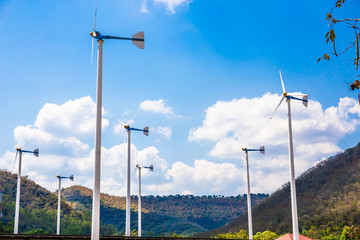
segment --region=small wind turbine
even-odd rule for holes
[[[252,218],[251,204],[250,185],[249,165],[248,158],[248,152],[251,151],[258,151],[263,154],[265,154],[265,147],[263,146],[258,149],[254,149],[242,148],[246,155],[246,159],[247,177],[247,197],[248,215],[248,221],[249,235],[249,239],[252,240],[253,238]]]
[[[61,179],[64,179],[69,178],[72,182],[74,179],[74,175],[72,175],[68,177],[60,176],[58,173],[56,176],[59,180],[58,198],[58,203],[57,220],[57,233],[55,234],[60,235],[60,217],[61,201]]]
[[[299,240],[299,229],[298,224],[297,205],[296,196],[295,175],[294,157],[293,148],[292,126],[291,121],[291,110],[290,103],[291,99],[302,101],[303,105],[308,108],[308,95],[302,95],[302,98],[298,98],[288,94],[285,89],[284,84],[281,73],[279,69],[280,76],[283,92],[283,96],[280,101],[280,102],[273,113],[270,118],[271,119],[285,98],[288,106],[288,134],[289,148],[290,170],[290,180],[291,194],[292,216],[292,217],[294,240]]]
[[[142,233],[141,231],[142,227],[141,212],[141,168],[145,168],[150,169],[151,173],[154,170],[153,165],[148,166],[142,166],[139,164],[137,164],[136,167],[139,171],[139,185],[138,202],[138,237],[141,237]]]
[[[102,35],[97,31],[95,30],[96,22],[97,7],[96,7],[93,30],[90,34],[92,37],[92,44],[95,38],[97,39],[98,47],[98,54],[97,77],[97,84],[96,107],[96,118],[95,141],[95,155],[94,178],[94,185],[92,211],[92,221],[91,240],[99,240],[100,232],[100,178],[101,156],[101,130],[102,108],[102,61],[103,45],[104,39],[128,40],[132,40],[132,43],[141,49],[144,49],[144,32],[139,32],[135,34],[130,38],[117,37],[106,35]]]
[[[130,124],[132,124],[134,120],[138,113],[126,124],[125,124],[120,120],[118,118],[118,120],[123,126],[126,131],[127,131],[128,135],[128,150],[127,169],[127,187],[126,206],[126,236],[130,236],[130,174],[131,176],[130,169],[130,134],[132,130],[135,131],[141,131],[146,136],[148,136],[149,132],[149,127],[147,126],[142,129],[139,129],[130,127]]]
[[[34,156],[38,157],[39,155],[39,149],[36,149],[33,151],[22,150],[21,147],[20,148],[16,148],[16,153],[15,160],[14,164],[15,164],[17,157],[18,153],[19,155],[18,174],[17,179],[17,183],[16,202],[15,212],[14,229],[14,234],[18,234],[19,215],[20,199],[20,195],[21,177],[21,169],[22,157],[22,153],[30,153],[34,154]]]

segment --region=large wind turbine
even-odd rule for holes
[[[282,87],[283,92],[283,96],[280,101],[280,102],[273,113],[270,118],[271,119],[285,98],[288,106],[288,134],[289,148],[290,170],[290,181],[291,195],[292,217],[293,228],[294,240],[299,240],[299,228],[298,223],[297,206],[296,196],[295,173],[294,159],[293,146],[292,128],[291,119],[291,112],[290,103],[291,99],[302,101],[303,105],[308,108],[308,95],[302,95],[302,98],[298,98],[288,94],[285,89],[284,84],[281,73],[281,71],[279,70]]]
[[[127,169],[127,187],[126,206],[126,231],[125,235],[128,236],[130,236],[130,174],[131,176],[130,169],[130,134],[132,130],[135,131],[141,131],[146,136],[148,136],[149,132],[149,127],[147,126],[142,129],[139,129],[130,127],[130,124],[132,124],[137,114],[126,124],[125,124],[120,120],[118,118],[118,120],[123,126],[127,132],[128,134],[128,150]]]
[[[249,239],[252,240],[253,238],[252,218],[251,204],[250,185],[249,165],[248,158],[248,152],[251,151],[258,151],[263,154],[265,154],[265,147],[263,146],[258,149],[254,149],[242,148],[246,155],[246,159],[247,177],[247,197],[248,215],[248,221],[249,235]]]
[[[154,170],[153,165],[148,166],[142,166],[139,164],[137,164],[136,167],[139,171],[139,185],[138,202],[138,237],[141,237],[142,233],[142,226],[141,209],[141,168],[145,168],[150,169],[151,173]]]
[[[17,155],[18,153],[19,155],[18,174],[17,179],[17,183],[16,202],[15,212],[14,229],[14,234],[18,234],[19,215],[20,199],[20,195],[21,177],[21,169],[22,157],[22,153],[30,153],[34,154],[34,156],[38,157],[39,155],[39,149],[36,149],[33,151],[22,150],[21,147],[20,148],[16,148],[17,153],[16,152],[15,160],[16,162]]]
[[[102,35],[97,31],[95,31],[96,19],[97,8],[96,7],[94,22],[93,30],[90,34],[93,42],[96,37],[98,45],[98,54],[97,77],[97,82],[96,105],[96,118],[95,141],[95,155],[94,178],[93,203],[92,206],[92,221],[91,240],[99,240],[100,228],[100,183],[101,161],[101,129],[102,107],[102,61],[103,45],[104,39],[127,40],[131,40],[134,45],[141,49],[144,49],[144,32],[139,32],[135,34],[130,38],[118,37],[106,35]]]
[[[57,233],[55,234],[60,235],[60,218],[61,202],[61,179],[68,178],[72,181],[74,180],[74,175],[72,175],[68,177],[60,176],[59,174],[56,176],[59,180],[58,197],[58,203],[57,220]]]

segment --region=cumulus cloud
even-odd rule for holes
[[[167,127],[159,126],[155,128],[151,128],[150,131],[152,133],[163,135],[165,138],[170,139],[170,138],[172,134],[172,129],[169,127]]]
[[[244,170],[237,168],[233,163],[215,163],[202,159],[194,160],[194,165],[190,166],[182,162],[175,162],[170,169],[167,170],[166,176],[167,182],[160,184],[147,186],[147,190],[161,194],[172,194],[175,192],[183,194],[207,195],[208,194],[238,194],[243,191],[238,188],[243,185],[244,177]]]
[[[160,100],[146,100],[141,103],[139,107],[139,109],[140,109],[146,112],[151,112],[158,113],[166,115],[172,115],[174,114],[172,108],[168,106],[165,106],[165,101],[162,99],[158,99]]]
[[[175,8],[179,6],[184,4],[188,4],[192,2],[192,0],[154,0],[155,3],[159,3],[164,4],[167,6],[167,10],[171,13],[174,14],[175,12]]]
[[[254,180],[255,188],[264,191],[272,191],[288,180],[288,133],[286,101],[285,101],[271,121],[269,117],[282,96],[268,93],[261,97],[250,99],[245,98],[228,101],[219,101],[206,110],[206,116],[201,126],[191,130],[188,137],[189,141],[206,141],[214,144],[208,156],[219,158],[227,158],[239,159],[242,154],[241,148],[251,143],[254,147],[266,146],[266,160],[261,160],[262,157],[255,153],[251,154],[253,168],[259,180],[271,176],[273,186],[267,187],[263,184]],[[293,134],[296,168],[297,175],[306,170],[319,160],[341,151],[336,142],[347,134],[352,133],[360,123],[360,109],[355,99],[343,98],[339,100],[338,106],[328,108],[324,110],[319,102],[309,101],[309,108],[305,108],[299,101],[291,101]]]
[[[88,134],[93,134],[95,127],[96,107],[96,103],[92,100],[90,96],[86,96],[75,100],[71,100],[61,105],[54,104],[50,103],[46,103],[39,112],[36,120],[34,126],[38,129],[45,131],[48,131],[65,134],[75,134],[79,135]],[[109,121],[106,119],[102,119],[102,128],[105,129],[109,125]],[[107,113],[103,108],[102,113]]]

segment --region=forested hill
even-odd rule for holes
[[[21,186],[20,210],[19,219],[19,233],[25,233],[30,234],[34,233],[45,234],[55,234],[56,230],[57,203],[58,203],[57,195],[47,190],[26,177],[22,177]],[[17,175],[4,170],[0,171],[0,178],[3,184],[2,207],[2,218],[0,218],[0,233],[13,233],[13,229],[15,210],[15,202],[17,186]],[[83,216],[82,213],[75,210],[63,201],[62,202],[61,206],[63,215],[62,222],[62,234],[68,234],[72,233],[75,234],[90,233],[91,218]]]
[[[215,196],[207,196],[177,195],[175,196],[146,196],[142,197],[143,236],[171,236],[175,233],[184,235],[207,231],[221,226],[234,219],[246,210],[246,196],[233,197]],[[55,234],[56,230],[57,202],[57,194],[47,190],[26,177],[22,177],[19,228],[19,233],[34,234]],[[91,230],[92,190],[79,186],[74,186],[63,190],[61,208],[61,234],[84,235],[89,235]],[[117,197],[101,193],[101,219],[102,225],[100,231],[101,235],[124,235],[125,225],[125,197]],[[0,218],[0,233],[12,233],[14,219],[17,175],[1,169],[0,178],[3,184],[2,207],[2,218]],[[137,197],[132,197],[131,229],[137,229]],[[252,197],[254,205],[269,195],[264,194],[259,194]]]
[[[246,210],[246,197],[241,195],[234,197],[212,196],[174,195],[168,196],[142,196],[142,207],[143,231],[145,236],[158,236],[171,235],[174,233],[186,235],[197,232],[204,232],[221,226],[234,219]],[[113,224],[117,229],[121,230],[125,229],[125,197],[118,197],[105,194],[101,194],[101,219],[104,224]],[[74,186],[65,189],[63,194],[67,202],[75,208],[84,207],[90,211],[92,202],[92,190],[86,188],[81,186]],[[132,196],[131,207],[131,229],[137,229],[137,196]],[[258,194],[252,196],[253,204],[256,204],[268,196],[267,194]]]
[[[348,149],[346,151],[321,162],[298,177],[296,183],[299,223],[300,232],[317,239],[321,239],[320,232],[337,235],[341,231],[343,226],[360,226],[360,143],[356,147]],[[292,232],[292,228],[290,194],[290,188],[288,183],[263,201],[253,208],[253,224],[254,232],[269,230],[281,233]],[[205,235],[215,235],[219,233],[237,232],[241,229],[247,230],[247,215],[243,214],[237,219],[218,229],[209,232]]]

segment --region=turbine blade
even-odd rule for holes
[[[98,5],[98,1],[96,1],[96,6],[94,18],[93,32],[95,31],[96,23],[97,9]],[[92,36],[92,41],[91,56],[91,67],[93,63],[93,56],[94,40],[94,36]]]
[[[278,110],[279,107],[285,98],[284,96],[283,96],[275,110],[272,114],[270,118],[271,120],[272,118],[277,110]]]
[[[98,5],[98,1],[96,1],[96,7],[95,11],[94,20],[93,31],[95,31],[96,22],[97,10]]]
[[[283,93],[286,92],[284,85],[283,79],[282,76],[280,68],[279,70],[281,81]]]
[[[117,120],[124,126],[125,126],[125,122],[124,124],[118,117]]]
[[[94,42],[94,37],[92,37],[92,41],[91,54],[91,66],[92,68],[93,60],[93,56]]]
[[[128,125],[132,124],[135,118],[139,113],[138,111],[134,116],[126,125]]]
[[[16,151],[15,160],[14,158],[13,170],[15,167],[16,161],[17,159],[18,151]]]

